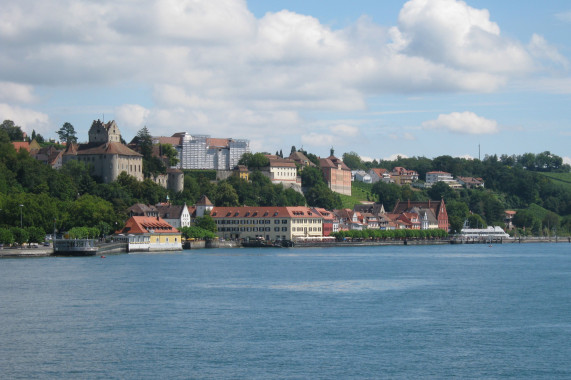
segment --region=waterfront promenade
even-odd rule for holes
[[[411,239],[401,240],[355,240],[320,242],[296,242],[293,248],[332,247],[355,247],[378,246],[394,246],[405,245],[409,246],[428,245],[471,244],[489,244],[488,240],[462,240],[451,237],[450,238],[427,240],[415,240]],[[0,249],[0,258],[21,257],[45,257],[53,255],[53,247],[41,247],[33,248],[6,248]],[[520,237],[498,240],[493,240],[490,244],[538,243],[571,243],[571,238],[567,237]],[[112,254],[127,253],[122,245],[117,243],[108,243],[100,245],[98,254]],[[190,249],[242,248],[238,242],[230,241],[221,241],[218,245],[214,245],[207,247],[203,244],[196,244]]]

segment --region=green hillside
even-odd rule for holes
[[[553,183],[559,184],[564,186],[566,189],[571,190],[571,173],[563,173],[543,172],[538,172],[542,175],[551,179]]]
[[[348,196],[339,194],[342,202],[343,208],[348,208],[353,209],[354,205],[362,202],[360,201],[376,201],[376,197],[372,193],[372,184],[367,184],[360,182],[352,182],[352,195]]]

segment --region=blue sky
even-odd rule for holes
[[[153,135],[171,135],[175,132],[250,139],[252,151],[288,152],[292,145],[325,157],[332,146],[338,156],[353,150],[366,158],[389,158],[397,155],[434,157],[442,155],[477,157],[479,144],[483,155],[550,151],[570,161],[571,80],[570,67],[571,4],[566,1],[458,1],[454,0],[362,1],[186,0],[97,1],[77,0],[19,0],[0,4],[0,117],[51,138],[66,120],[74,125],[81,141],[87,139],[87,130],[94,119],[116,120],[125,139],[130,140],[145,124]]]

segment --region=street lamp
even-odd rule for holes
[[[21,204],[19,205],[21,209],[21,228],[23,228],[23,206],[25,205]]]

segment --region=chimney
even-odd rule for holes
[[[410,199],[408,199],[407,208],[408,209],[410,209]]]

